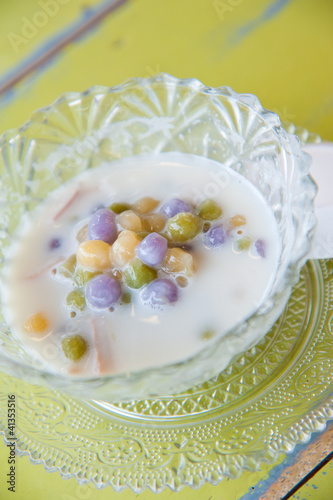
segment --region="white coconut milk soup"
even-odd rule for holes
[[[40,207],[23,223],[11,248],[5,283],[6,318],[26,350],[45,362],[48,369],[79,376],[92,376],[109,373],[125,373],[180,361],[194,355],[217,336],[222,336],[234,326],[248,317],[262,302],[270,290],[278,265],[280,246],[275,219],[261,194],[243,177],[219,163],[200,157],[178,153],[135,157],[99,167],[82,174],[50,195]],[[213,197],[206,196],[208,191],[213,193]]]

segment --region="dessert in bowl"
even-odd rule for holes
[[[208,379],[225,369],[230,362],[261,339],[283,310],[307,253],[315,220],[313,212],[314,184],[308,174],[309,157],[301,152],[297,139],[283,130],[277,115],[264,110],[254,96],[237,94],[227,87],[215,89],[206,87],[196,80],[178,80],[166,74],[147,79],[135,79],[112,89],[95,87],[83,93],[66,94],[48,108],[40,110],[21,129],[4,134],[1,141],[2,155],[1,173],[4,201],[2,212],[2,302],[1,361],[13,373],[61,388],[78,397],[108,401],[154,396],[177,392]]]

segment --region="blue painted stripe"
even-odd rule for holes
[[[59,33],[50,38],[33,52],[22,62],[7,72],[0,80],[0,88],[6,84],[6,83],[27,70],[39,59],[52,50],[66,38],[69,37],[74,32],[78,30],[88,21],[100,13],[105,9],[116,3],[116,0],[105,0],[96,7],[85,9],[77,20],[68,26]],[[90,29],[96,28],[93,25]],[[21,36],[20,32],[16,34]],[[83,36],[87,33],[85,32]]]
[[[292,0],[274,0],[274,2],[266,8],[266,9],[260,16],[244,25],[232,36],[230,41],[233,46],[241,42],[244,38],[257,29],[266,22],[271,20],[283,10]]]
[[[238,500],[257,500],[266,493],[273,483],[278,480],[286,469],[294,465],[298,460],[301,453],[305,451],[308,447],[310,443],[314,443],[321,438],[322,433],[316,433],[318,432],[312,434],[311,438],[309,443],[297,444],[293,452],[287,455],[285,459],[279,464],[274,467],[269,471],[269,475],[267,479],[260,480],[259,482],[249,489],[247,493]],[[333,422],[329,421],[326,428],[333,427]],[[305,472],[304,475],[308,475],[308,472]]]

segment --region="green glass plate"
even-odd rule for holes
[[[291,452],[296,444],[309,441],[312,433],[324,429],[328,420],[333,418],[333,259],[308,261],[302,270],[301,277],[282,316],[262,341],[217,377],[185,393],[163,398],[111,405],[98,402],[87,403],[75,400],[59,392],[32,385],[0,373],[0,428],[6,435],[8,394],[15,393],[17,408],[17,448],[20,454],[28,454],[33,462],[43,462],[47,470],[57,470],[65,477],[76,476],[81,483],[93,481],[98,488],[110,484],[118,491],[128,486],[138,493],[147,487],[158,493],[168,486],[177,491],[185,485],[197,487],[205,482],[218,483],[226,476],[238,477],[244,469],[257,470],[263,461],[274,461],[282,453]]]

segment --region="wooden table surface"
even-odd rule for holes
[[[320,135],[324,140],[333,141],[333,68],[332,59],[333,37],[333,1],[325,0],[191,0],[18,0],[0,2],[0,132],[19,126],[39,107],[50,104],[59,94],[69,91],[79,91],[96,84],[112,86],[134,76],[145,77],[163,71],[180,78],[195,77],[210,86],[229,85],[237,91],[257,94],[265,107],[278,112],[284,121],[290,121]],[[269,500],[286,498],[324,500],[333,499],[333,465],[329,459],[333,452],[333,422],[323,433],[314,435],[310,443],[298,446],[292,455],[281,455],[275,465],[263,464],[257,473],[246,471],[237,480],[224,480],[217,486],[205,485],[198,490],[184,489],[177,494],[168,490],[159,494],[159,499],[214,500]],[[8,453],[6,447],[0,443],[0,498],[80,500],[113,498],[151,500],[155,496],[149,490],[138,496],[128,489],[118,494],[110,488],[96,490],[93,485],[79,486],[74,478],[63,482],[58,471],[47,475],[42,465],[32,465],[26,456],[19,459],[17,466],[17,490],[14,495],[4,487]],[[309,473],[308,480],[300,484]]]

